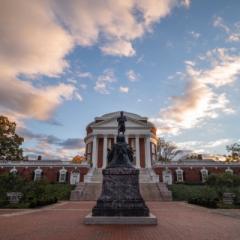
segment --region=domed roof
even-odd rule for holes
[[[115,111],[117,112],[113,112],[102,115],[101,118],[112,118],[120,115],[120,111]],[[140,115],[128,112],[124,112],[124,116],[125,115],[132,118],[137,119],[144,118],[140,116]]]

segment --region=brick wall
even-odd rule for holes
[[[62,168],[63,167],[57,167],[43,166],[39,168],[41,168],[43,172],[43,178],[44,178],[50,182],[58,182],[59,172]],[[17,171],[17,174],[27,179],[28,180],[33,180],[34,176],[34,170],[38,168],[36,167],[30,166],[32,167],[16,167]],[[76,170],[75,167],[64,167],[67,171],[67,183],[70,183],[70,176],[72,171],[76,171],[80,172],[80,180],[82,183],[84,179],[84,175],[87,174],[87,173],[89,169],[86,167],[78,167]],[[7,173],[9,173],[12,168],[13,167],[0,167],[0,174]]]
[[[176,172],[176,170],[178,167],[183,170],[183,174],[184,182],[193,183],[198,183],[202,182],[201,173],[202,166],[191,167],[181,166],[175,167],[177,166],[168,166],[168,170],[170,171],[172,175],[173,183],[177,181]],[[208,170],[208,175],[213,174],[217,174],[224,173],[228,166],[221,167],[217,166],[213,167],[212,166],[208,167],[209,166],[205,166],[204,168]],[[166,168],[162,166],[158,166],[154,168],[155,172],[159,175],[159,178],[162,183],[163,180],[163,172],[165,169]],[[238,166],[233,167],[229,168],[232,169],[234,174],[239,175],[240,175],[240,165]]]

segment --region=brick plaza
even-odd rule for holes
[[[150,208],[152,213],[158,217],[158,226],[147,226],[107,225],[103,225],[87,226],[82,223],[84,216],[90,212],[94,202],[62,202],[60,203],[39,209],[29,210],[14,210],[4,209],[0,210],[0,240],[65,240],[119,240],[173,240],[183,240],[187,239],[202,240],[236,240],[240,239],[240,209],[222,210],[207,209],[181,202],[146,202]]]

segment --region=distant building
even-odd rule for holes
[[[125,136],[126,140],[132,149],[134,154],[134,163],[135,167],[140,168],[151,168],[153,163],[158,159],[156,159],[157,149],[156,150],[157,143],[156,128],[146,117],[142,117],[136,114],[125,112],[124,114],[127,118]],[[117,133],[117,119],[121,112],[112,112],[114,113],[105,114],[99,117],[96,117],[94,121],[89,124],[86,129],[87,135],[85,138],[86,148],[86,156],[88,161],[92,163],[92,168],[105,168],[107,163],[107,149],[111,149],[113,145],[116,141]]]
[[[126,140],[133,150],[134,156],[134,166],[140,169],[140,182],[145,182],[151,181],[156,182],[158,181],[170,184],[178,182],[197,183],[204,182],[209,174],[214,173],[219,173],[228,172],[234,174],[240,175],[240,163],[229,163],[221,161],[220,156],[209,156],[202,155],[201,160],[199,157],[193,158],[187,158],[192,153],[187,151],[179,152],[179,157],[175,157],[174,161],[167,163],[162,163],[157,161],[156,150],[157,143],[156,128],[146,117],[142,117],[136,114],[125,112],[127,118],[126,127]],[[111,149],[116,140],[117,132],[117,118],[120,112],[113,112],[95,118],[93,122],[89,123],[86,128],[86,135],[85,139],[86,147],[86,154],[85,152],[86,161],[79,162],[42,160],[41,156],[35,161],[30,160],[26,161],[0,161],[0,174],[6,173],[18,174],[34,181],[45,178],[51,182],[55,182],[75,184],[85,181],[101,181],[101,176],[94,178],[94,172],[101,173],[101,169],[106,167],[107,163],[107,148]]]

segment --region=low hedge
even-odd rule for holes
[[[50,204],[55,203],[59,200],[68,200],[70,196],[70,193],[73,187],[67,184],[51,183],[51,184],[44,180],[33,182],[27,181],[21,177],[10,174],[4,174],[0,176],[0,208],[32,208],[46,205]],[[23,196],[18,204],[9,204],[7,196],[7,192],[19,192],[23,193]]]
[[[169,186],[169,187],[172,192],[173,199],[177,201],[186,201],[190,203],[208,207],[211,208],[215,208],[217,207],[224,208],[226,204],[223,203],[223,193],[230,192],[235,194],[234,202],[232,206],[233,208],[240,207],[240,176],[234,175],[227,173],[222,174],[217,175],[213,174],[209,176],[205,184],[198,185],[180,184],[176,184]]]

